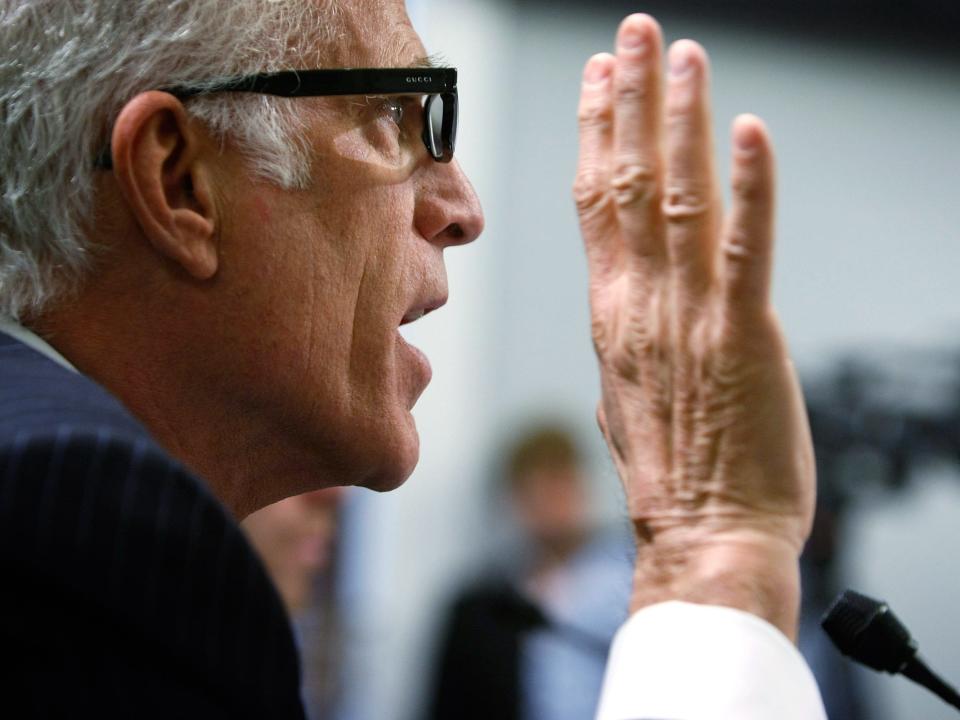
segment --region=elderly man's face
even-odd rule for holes
[[[305,191],[283,190],[241,171],[223,182],[224,219],[220,277],[233,288],[224,326],[242,328],[221,351],[233,366],[232,381],[240,384],[250,412],[263,414],[316,462],[302,469],[304,476],[323,472],[322,481],[391,489],[409,476],[418,458],[418,437],[410,411],[430,379],[430,366],[422,353],[405,342],[398,331],[400,325],[446,302],[447,284],[442,252],[447,246],[473,241],[482,229],[482,215],[475,193],[456,163],[440,164],[429,157],[419,136],[418,106],[408,103],[402,116],[395,99],[350,98],[296,98],[306,128],[313,161],[313,185]],[[320,51],[326,67],[408,66],[426,55],[401,2],[343,2],[343,37],[334,53]]]

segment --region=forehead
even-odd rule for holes
[[[323,50],[324,64],[328,67],[380,67],[403,66],[420,64],[426,53],[422,43],[411,23],[403,0],[349,0],[339,4],[336,32],[332,43]]]

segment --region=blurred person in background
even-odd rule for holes
[[[264,563],[289,612],[294,615],[308,608],[312,600],[316,576],[331,568],[337,532],[338,512],[344,491],[336,487],[290,497],[261,509],[248,516],[241,524]]]
[[[493,565],[482,577],[459,592],[451,607],[434,670],[434,685],[429,702],[429,720],[497,718],[503,720],[586,720],[593,717],[601,688],[606,658],[612,636],[625,619],[632,567],[628,535],[601,529],[594,518],[581,454],[570,432],[558,425],[546,425],[528,429],[505,453],[502,476],[495,483],[520,531],[520,544],[497,554]]]
[[[336,602],[335,563],[340,511],[344,498],[344,489],[329,488],[287,498],[252,513],[241,524],[278,590],[292,621],[295,639],[302,660],[302,691],[307,717],[312,720],[331,717],[336,703],[340,677],[339,660],[343,651],[341,626]]]

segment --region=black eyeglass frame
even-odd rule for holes
[[[198,96],[222,92],[244,92],[266,94],[283,97],[309,97],[363,95],[426,95],[422,139],[432,158],[438,162],[449,163],[453,157],[456,141],[459,108],[456,68],[409,67],[405,68],[350,68],[299,70],[291,70],[237,77],[198,85],[181,85],[161,89],[182,100]],[[439,139],[431,121],[431,111],[438,98],[443,102],[443,111]],[[112,167],[112,159],[108,148],[95,160],[98,167],[108,169]]]

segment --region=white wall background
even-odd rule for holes
[[[358,720],[408,720],[419,699],[429,634],[435,627],[439,602],[477,555],[487,533],[482,512],[487,463],[496,445],[522,418],[553,410],[578,422],[595,442],[593,411],[598,391],[589,339],[585,290],[586,273],[569,192],[576,159],[575,112],[581,66],[591,53],[610,48],[619,18],[588,7],[576,14],[489,0],[419,0],[410,6],[429,50],[442,52],[460,71],[462,122],[458,154],[484,201],[489,229],[476,245],[449,252],[450,305],[413,328],[409,335],[432,359],[436,378],[415,410],[423,445],[421,466],[403,489],[386,496],[360,495],[354,502],[351,551],[357,564],[346,591],[357,622],[358,655],[352,660],[364,684],[348,715]],[[814,369],[856,346],[960,342],[960,85],[957,66],[943,66],[876,50],[822,46],[660,16],[668,37],[693,36],[705,44],[714,62],[715,115],[721,158],[728,154],[728,124],[739,111],[757,112],[769,122],[778,148],[781,190],[776,300],[801,369]],[[850,566],[857,586],[888,597],[914,628],[930,659],[947,676],[960,681],[960,622],[939,626],[938,613],[950,618],[960,601],[956,551],[960,546],[960,482],[940,472],[918,494],[861,511],[850,533]],[[875,686],[875,718],[936,720],[953,714],[903,681],[884,680]],[[616,480],[605,463],[595,464],[608,501],[618,498]]]

